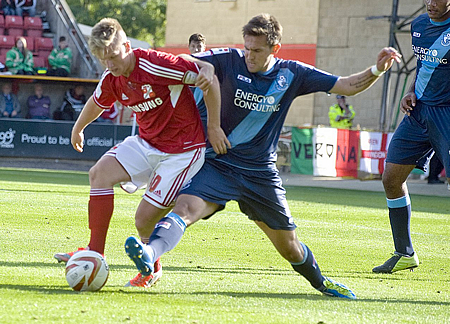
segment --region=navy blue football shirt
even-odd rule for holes
[[[417,65],[415,85],[415,92],[417,99],[426,104],[432,106],[450,106],[450,42],[450,18],[443,22],[433,22],[428,16],[428,14],[422,14],[413,21],[411,25],[412,44],[412,48],[417,59]]]
[[[219,48],[192,55],[198,58],[209,62],[213,64],[221,86],[221,126],[232,146],[225,155],[216,155],[212,149],[208,147],[206,158],[214,158],[220,161],[240,168],[252,170],[264,170],[276,168],[276,149],[280,133],[289,108],[293,100],[298,96],[320,91],[328,92],[334,85],[338,77],[317,69],[301,62],[276,58],[274,66],[268,71],[264,73],[250,73],[245,63],[244,53],[241,49]]]
[[[195,101],[199,112],[203,127],[205,135],[206,137],[207,133],[207,110],[206,105],[204,101],[203,92],[200,88],[194,87],[190,87],[191,90],[194,96]]]

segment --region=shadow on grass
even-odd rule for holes
[[[251,267],[243,268],[217,267],[189,266],[183,267],[164,266],[164,271],[167,272],[194,273],[223,273],[224,275],[235,274],[244,274],[267,275],[284,275],[295,274],[294,270],[290,270],[263,268],[249,268]],[[54,262],[50,263],[36,262],[24,262],[4,261],[0,261],[0,267],[8,267],[12,268],[16,267],[21,268],[59,268],[63,269],[66,264]],[[110,269],[113,271],[120,271],[127,270],[136,271],[135,266],[131,263],[129,264],[109,264]]]
[[[0,291],[4,289],[7,290],[16,290],[26,292],[36,292],[48,294],[63,295],[68,295],[79,294],[79,292],[71,290],[68,285],[51,286],[45,285],[24,285],[16,284],[18,285],[8,284],[0,284]],[[104,293],[102,290],[100,293]]]
[[[55,259],[55,263],[32,262],[28,262],[26,261],[22,262],[4,261],[0,261],[0,267],[13,267],[28,268],[32,269],[33,268],[59,268],[64,266],[64,264],[58,263],[57,263]]]
[[[285,276],[296,273],[292,270],[275,269],[259,268],[244,268],[210,267],[199,266],[185,267],[163,266],[164,272],[177,272],[178,274],[189,273],[197,273],[218,274],[222,274],[225,276],[232,274],[245,275],[252,274],[250,275],[267,276]],[[117,270],[127,270],[131,269],[136,272],[134,265],[110,265],[110,269],[114,271]]]
[[[403,282],[407,281],[414,282],[421,282],[425,284],[430,284],[430,278],[421,278],[413,277],[415,278],[407,277],[408,273],[406,271],[402,271],[390,274],[376,274],[369,270],[367,272],[357,271],[339,271],[341,272],[333,271],[323,271],[323,274],[332,278],[336,277],[343,278],[365,279],[373,281],[386,282]],[[442,283],[450,283],[450,278],[446,277],[443,276],[436,280]]]
[[[338,299],[314,293],[275,293],[253,292],[219,291],[202,291],[168,292],[162,292],[158,290],[135,288],[126,288],[119,286],[108,286],[108,284],[101,290],[97,292],[78,292],[71,290],[66,286],[26,285],[0,284],[0,292],[2,289],[9,290],[14,290],[26,292],[35,292],[56,295],[67,295],[92,294],[97,295],[99,294],[103,296],[108,295],[115,295],[119,293],[126,295],[147,295],[156,297],[169,296],[181,296],[185,295],[191,298],[194,296],[210,296],[213,298],[219,296],[223,296],[237,298],[261,298],[287,300],[308,300],[319,301],[330,300],[328,301],[355,302],[386,303],[386,302],[399,304],[416,305],[441,306],[443,307],[450,306],[450,302],[422,300],[388,299],[377,298],[369,299],[358,299],[354,301],[346,299]]]
[[[125,294],[137,294],[135,293],[147,294],[155,296],[168,295],[166,296],[175,295],[179,296],[182,295],[186,295],[190,296],[194,295],[203,296],[201,295],[223,296],[227,296],[235,298],[258,298],[279,299],[283,300],[288,299],[296,300],[297,299],[302,299],[322,301],[326,300],[333,301],[337,301],[353,303],[354,302],[359,303],[364,302],[377,303],[381,303],[385,304],[386,302],[399,304],[416,305],[443,306],[441,307],[450,306],[450,302],[422,300],[393,299],[389,298],[384,299],[380,298],[350,300],[348,299],[331,297],[313,293],[272,293],[250,292],[232,292],[220,291],[210,292],[200,291],[178,292],[166,292],[145,290],[137,291],[133,288],[129,289],[119,289],[119,292]]]
[[[217,291],[212,292],[208,291],[164,292],[158,290],[135,288],[125,288],[120,285],[110,285],[106,284],[105,288],[94,294],[101,294],[102,296],[120,293],[127,295],[138,295],[169,296],[173,295],[180,296],[184,295],[191,296],[195,295],[200,296],[227,296],[237,298],[257,298],[280,299],[304,299],[322,301],[331,298],[319,294],[311,293],[313,290],[309,293],[269,293],[259,292]],[[164,267],[164,272],[191,273],[205,273],[222,274],[225,276],[232,274],[253,274],[257,276],[280,275],[286,276],[291,274],[293,278],[300,277],[291,270],[246,268],[206,267],[195,266],[191,267]],[[46,294],[61,295],[93,294],[90,292],[78,292],[71,290],[67,285],[52,285],[8,284],[0,284],[0,290],[14,290],[26,292],[37,292]],[[369,298],[364,299],[359,299],[355,302],[385,303],[387,302],[392,303],[413,305],[450,306],[450,302],[440,301],[395,299],[387,298]],[[405,280],[404,276],[394,274],[381,276],[368,273],[354,271],[356,272],[346,272],[332,273],[341,279],[352,278],[374,280],[396,281],[400,282]],[[29,263],[0,261],[0,266],[15,267],[42,267],[61,268],[65,266],[57,263],[47,263],[33,262]],[[120,264],[122,265],[112,265],[110,270],[135,270],[133,266]],[[428,279],[413,278],[407,280],[429,283]],[[353,302],[346,299],[332,299],[344,302]]]
[[[179,274],[199,273],[208,274],[223,274],[224,276],[233,275],[277,276],[291,276],[294,278],[301,278],[293,269],[287,269],[240,267],[214,267],[194,266],[164,266],[164,272],[173,272]],[[323,271],[323,274],[332,278],[339,278],[344,280],[350,278],[392,282],[396,281],[401,282],[406,280],[411,281],[429,283],[429,278],[405,278],[405,273],[400,272],[392,274],[375,274],[369,271],[365,272],[357,271]],[[66,264],[60,263],[24,262],[0,261],[0,267],[39,268],[64,268]],[[131,271],[134,273],[136,270],[135,265],[131,264],[110,264],[109,266],[111,271]],[[440,282],[450,282],[450,278],[440,278]]]
[[[23,291],[26,292],[36,292],[48,294],[61,295],[95,294],[109,295],[113,295],[120,293],[127,295],[138,295],[169,296],[173,295],[178,296],[186,295],[191,297],[196,295],[198,296],[207,295],[215,296],[219,295],[224,296],[228,296],[238,298],[264,298],[295,299],[304,299],[321,300],[328,297],[317,295],[312,295],[305,293],[294,294],[290,293],[249,293],[218,291],[213,292],[199,291],[175,292],[164,292],[148,289],[131,287],[133,288],[125,288],[121,286],[108,286],[108,284],[101,290],[97,292],[79,292],[71,290],[68,286],[47,286],[43,285],[39,286],[35,285],[26,285],[0,284],[0,291],[3,289]]]

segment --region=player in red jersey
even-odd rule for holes
[[[155,225],[146,222],[144,227],[141,222],[151,214],[156,221],[166,214],[181,187],[200,169],[204,161],[205,137],[197,108],[189,85],[195,85],[204,91],[204,96],[208,109],[208,138],[217,154],[225,153],[229,143],[220,126],[220,95],[219,84],[212,65],[208,63],[193,63],[172,55],[152,50],[133,49],[117,19],[105,18],[94,26],[89,42],[92,53],[99,58],[106,67],[94,93],[87,102],[73,128],[71,141],[74,148],[79,152],[83,151],[84,129],[107,109],[118,101],[135,112],[139,126],[139,135],[129,137],[103,155],[89,171],[90,186],[89,215],[90,241],[87,248],[103,254],[107,232],[113,211],[114,194],[113,185],[120,183],[123,189],[130,193],[146,186],[146,191],[135,215],[136,224],[140,237],[148,239]],[[128,286],[150,286],[160,278],[160,272],[149,276],[138,276],[129,282]],[[76,252],[55,254],[57,261],[66,261]]]

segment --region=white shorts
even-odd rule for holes
[[[129,136],[121,143],[110,149],[105,155],[115,157],[131,177],[131,182],[121,183],[121,187],[128,193],[132,193],[139,189],[146,188],[143,198],[148,202],[157,207],[162,209],[169,208],[171,204],[176,198],[180,189],[199,171],[204,162],[205,147],[188,151],[184,153],[174,154],[165,153],[153,147],[138,136]]]

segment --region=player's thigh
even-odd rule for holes
[[[223,209],[227,202],[231,200],[238,200],[241,196],[241,191],[240,175],[235,171],[233,167],[214,160],[207,159],[201,169],[181,190],[180,195],[190,195],[198,197],[205,201],[222,206],[218,209]]]
[[[242,195],[238,201],[241,211],[247,215],[251,220],[264,222],[270,228],[277,230],[292,230],[297,228],[291,215],[285,194],[285,190],[282,186],[281,180],[277,172],[273,171],[251,171],[246,173],[242,180]]]
[[[115,146],[105,153],[104,157],[112,157],[117,160],[129,176],[129,179],[121,181],[121,186],[126,192],[131,193],[135,192],[137,189],[144,188],[147,184],[150,176],[154,168],[160,160],[163,153],[153,147],[138,136],[129,136],[121,143]]]
[[[204,162],[204,148],[201,148],[179,154],[168,154],[162,158],[152,171],[145,193],[143,197],[146,201],[155,206],[162,209],[168,208],[176,198],[180,190],[201,168]]]
[[[420,159],[430,151],[431,145],[426,124],[427,123],[420,119],[420,115],[411,113],[411,116],[405,116],[395,132],[389,144],[386,162],[403,165],[416,165]]]
[[[450,107],[431,107],[429,110],[429,125],[430,141],[435,152],[438,157],[442,163],[445,169],[447,178],[450,178],[450,111]]]

